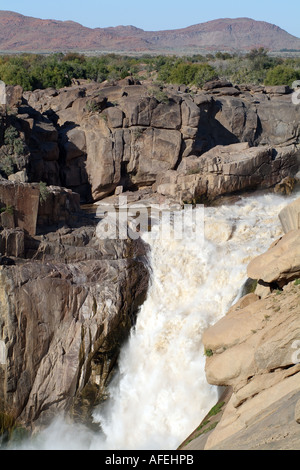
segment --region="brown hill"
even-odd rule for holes
[[[247,18],[225,19],[220,19],[198,24],[182,29],[159,31],[147,31],[131,26],[123,26],[91,29],[72,21],[43,20],[7,11],[0,11],[0,51],[24,52],[28,51],[32,52],[61,51],[71,50],[107,52],[107,51],[132,52],[188,53],[220,50],[235,51],[248,50],[255,47],[264,47],[272,51],[279,51],[283,49],[289,49],[300,50],[300,39],[291,35],[276,25]]]

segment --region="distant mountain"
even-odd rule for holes
[[[43,20],[22,15],[14,12],[0,11],[0,51],[23,52],[27,51],[34,52],[73,51],[107,52],[164,53],[188,53],[216,51],[245,51],[257,47],[263,47],[273,51],[279,51],[285,49],[300,51],[300,39],[288,33],[276,25],[247,18],[225,19],[219,19],[181,29],[160,31],[147,31],[131,26],[122,26],[90,29],[72,21]]]

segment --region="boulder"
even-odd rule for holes
[[[232,394],[218,424],[209,436],[204,446],[205,450],[232,449],[265,449],[278,448],[282,439],[282,445],[290,445],[292,449],[296,449],[299,433],[295,427],[295,405],[299,391],[300,367],[296,348],[299,342],[300,328],[298,318],[299,313],[300,289],[293,283],[288,283],[279,296],[277,292],[272,292],[263,300],[252,294],[234,305],[225,316],[205,332],[203,338],[204,349],[211,351],[206,361],[206,375],[209,383],[220,386],[232,387]],[[286,441],[287,423],[288,427],[289,439]],[[285,428],[276,426],[280,421]],[[268,415],[269,422],[264,421]],[[292,416],[289,421],[290,411]]]
[[[79,98],[80,98],[84,97],[86,93],[84,87],[76,86],[74,87],[69,87],[61,89],[59,93],[51,99],[51,109],[55,112],[62,111],[60,110],[71,108],[74,102]]]
[[[66,162],[68,162],[73,159],[83,156],[86,152],[86,137],[84,131],[77,127],[72,126],[69,128],[64,128],[60,135],[60,143],[63,148],[64,154],[65,154]]]
[[[73,225],[77,220],[80,215],[80,198],[79,194],[73,192],[69,189],[60,187],[50,186],[46,188],[46,193],[43,200],[40,200],[38,213],[37,224],[40,230],[43,229],[51,227],[58,227],[62,225]]]
[[[35,118],[33,126],[27,141],[30,152],[30,157],[28,166],[28,170],[30,181],[34,181],[38,182],[42,181],[50,185],[61,185],[59,166],[58,162],[60,153],[58,143],[58,131],[53,123],[45,116],[40,116]]]
[[[1,378],[0,397],[0,410],[17,419],[19,423],[34,429],[38,426],[45,425],[60,412],[65,412],[85,420],[90,419],[90,411],[106,398],[106,387],[119,352],[120,344],[127,338],[138,308],[146,294],[149,276],[143,260],[145,249],[141,249],[140,241],[119,243],[115,240],[111,259],[104,256],[106,242],[95,239],[95,230],[85,230],[80,238],[80,231],[52,234],[53,242],[45,252],[45,260],[33,259],[10,266],[0,266],[0,299],[1,353],[0,374]],[[68,261],[71,246],[78,251],[77,260],[74,254]],[[83,253],[93,257],[84,261]],[[89,248],[90,242],[95,249]],[[47,236],[42,242],[47,243]]]
[[[117,160],[117,156],[114,150],[114,144],[112,132],[108,126],[106,121],[101,114],[94,114],[84,120],[80,129],[84,130],[86,138],[86,149],[87,153],[86,170],[91,189],[93,200],[96,201],[114,192],[115,188],[119,185],[121,168],[121,162]]]
[[[258,279],[263,281],[268,284],[275,283],[279,286],[282,286],[295,279],[300,277],[300,230],[292,230],[286,234],[278,241],[265,253],[252,260],[248,266],[247,271],[248,276],[253,279]]]
[[[16,228],[18,229],[5,229],[0,232],[0,251],[1,255],[8,257],[19,258],[23,258],[25,254],[25,235],[24,230]]]
[[[5,213],[5,208],[10,208],[9,213],[9,219],[13,225],[11,225],[7,228],[13,228],[17,227],[22,229],[27,233],[31,235],[35,235],[36,231],[37,218],[38,214],[40,192],[39,185],[26,183],[14,182],[2,179],[0,182],[0,203]]]
[[[205,83],[202,88],[206,91],[212,90],[217,88],[232,87],[232,83],[227,80],[217,79],[216,80],[212,80]]]
[[[103,115],[104,116],[106,117],[108,122],[108,126],[113,129],[118,128],[122,128],[123,126],[124,115],[123,110],[116,106],[112,106],[104,110]]]
[[[242,92],[237,88],[235,87],[228,87],[220,88],[218,87],[209,91],[214,96],[222,95],[223,96],[237,96],[241,95]]]
[[[24,170],[19,171],[8,176],[8,180],[22,183],[27,183],[28,181],[28,177],[26,169],[22,169]]]
[[[284,177],[294,172],[298,166],[297,159],[297,152],[294,147],[288,148],[274,149],[265,146],[251,147],[245,142],[228,146],[218,146],[200,156],[191,156],[184,158],[178,167],[178,171],[168,172],[158,175],[154,188],[157,192],[166,196],[176,197],[182,202],[194,202],[206,200],[212,200],[220,196],[239,191],[248,190],[258,187],[263,188],[271,187]]]
[[[45,185],[15,182],[6,180],[0,180],[0,203],[2,211],[1,216],[1,224],[4,229],[20,229],[28,235],[34,236],[41,227],[45,230],[51,226],[57,227],[61,225],[71,225],[76,224],[81,215],[80,202],[80,195],[65,188]]]
[[[127,170],[132,182],[139,186],[152,184],[156,181],[157,175],[162,172],[174,169],[178,161],[181,148],[181,132],[174,130],[150,128],[142,130],[137,129],[138,135],[136,135],[134,129],[131,133],[132,138],[131,151],[131,156],[127,166]]]
[[[274,189],[274,192],[278,194],[288,195],[292,194],[293,191],[297,183],[297,179],[293,177],[289,176],[289,177],[284,178],[281,182],[276,185]]]
[[[279,218],[282,226],[285,233],[288,233],[289,231],[296,230],[300,229],[300,198],[288,205],[283,209],[281,211],[279,214]]]
[[[182,102],[181,107],[182,123],[182,127],[183,126],[190,128],[198,128],[200,120],[201,113],[199,108],[198,105],[192,100],[187,98]]]
[[[234,143],[234,137],[239,142],[248,142],[252,145],[254,144],[257,133],[258,125],[258,114],[256,108],[250,103],[238,97],[224,96],[220,96],[215,105],[215,111],[216,109],[215,119],[223,128],[223,135],[227,130],[227,138],[231,137],[232,141],[224,142],[225,143]]]
[[[291,96],[287,94],[278,97],[275,95],[268,100],[258,105],[257,111],[259,118],[259,123],[260,129],[257,137],[256,142],[262,145],[287,145],[290,143],[296,142],[296,137],[299,131],[298,127],[299,117],[299,105],[293,105],[291,102]]]
[[[23,96],[23,88],[19,85],[14,86],[10,85],[6,85],[6,106],[11,110],[17,110],[20,106],[22,104]]]
[[[181,127],[181,114],[180,105],[175,101],[169,99],[167,103],[160,103],[153,109],[151,117],[150,125],[155,128],[172,129],[179,130]]]
[[[267,94],[276,95],[281,95],[290,94],[292,90],[291,89],[289,86],[282,85],[280,86],[265,86],[265,91]]]

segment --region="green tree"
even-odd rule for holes
[[[266,85],[276,86],[277,85],[287,85],[291,86],[293,82],[293,81],[298,80],[300,79],[300,70],[296,70],[290,67],[288,67],[284,65],[279,65],[269,70],[266,77],[265,84]]]
[[[32,90],[34,81],[30,71],[25,68],[21,65],[16,64],[8,62],[0,65],[0,79],[8,85],[18,85],[22,86],[24,90]]]
[[[193,64],[179,63],[172,69],[169,78],[169,82],[173,83],[189,85],[195,85],[201,87],[204,83],[217,77],[216,71],[211,65],[207,64]]]
[[[255,60],[258,58],[266,58],[268,54],[268,50],[262,47],[258,48],[258,49],[256,48],[252,49],[247,55],[246,53],[246,58],[247,58],[251,60]]]

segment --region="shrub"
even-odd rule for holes
[[[266,76],[265,85],[269,85],[273,86],[280,85],[287,85],[291,86],[294,81],[300,79],[300,70],[296,70],[290,67],[283,65],[279,65],[268,71]]]
[[[49,189],[48,188],[46,183],[41,181],[39,184],[40,194],[40,203],[44,203],[47,199],[50,193]]]
[[[13,156],[7,153],[7,149],[6,148],[2,148],[0,154],[0,172],[6,176],[7,177],[14,173],[15,165],[15,160]]]
[[[13,206],[8,205],[5,207],[0,208],[0,214],[2,213],[6,213],[12,215],[14,214],[14,210]]]
[[[205,349],[205,352],[204,353],[206,357],[212,357],[213,355],[213,351],[210,349]]]
[[[24,156],[26,152],[26,147],[24,141],[19,137],[19,133],[13,126],[9,126],[4,133],[4,144],[0,150],[0,169],[1,173],[7,177],[14,173],[15,169],[18,165],[18,157]]]
[[[159,87],[158,87],[152,86],[154,87],[149,87],[147,94],[150,98],[151,97],[155,98],[158,102],[167,104],[168,102],[169,104],[169,98],[167,94]]]
[[[217,74],[215,70],[211,65],[207,64],[196,64],[180,63],[171,70],[169,78],[169,82],[173,83],[189,85],[195,85],[199,87],[203,86],[205,82],[212,80],[217,78]]]
[[[5,131],[4,136],[4,142],[9,148],[10,153],[14,153],[18,156],[24,154],[25,148],[25,146],[23,140],[19,137],[19,133],[18,132],[13,126],[9,126]]]

